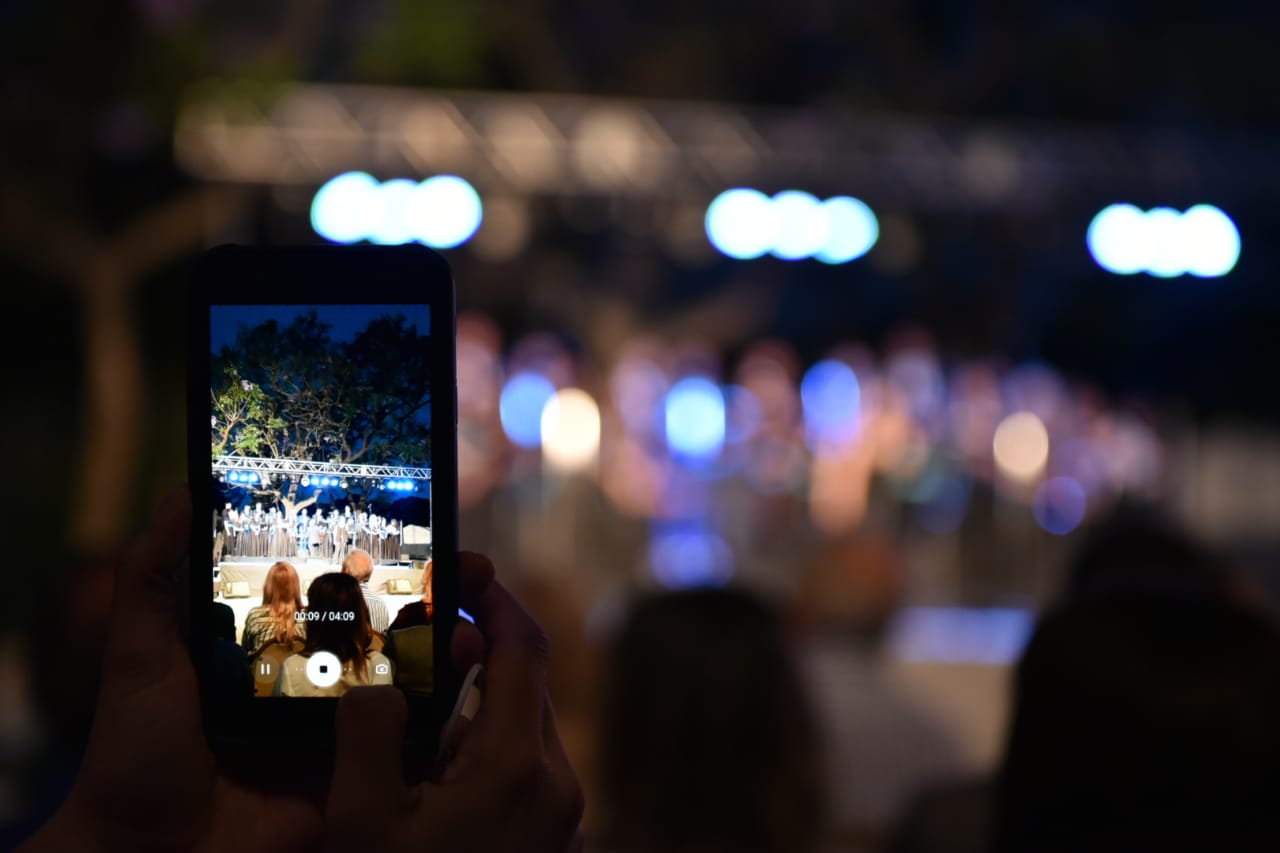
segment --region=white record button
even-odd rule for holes
[[[309,658],[306,667],[306,674],[309,681],[318,688],[329,688],[339,681],[342,671],[341,661],[334,654],[324,651],[318,651]]]

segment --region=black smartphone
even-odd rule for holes
[[[321,749],[332,746],[337,699],[348,689],[369,683],[401,687],[410,708],[410,751],[434,755],[441,726],[455,703],[461,679],[450,664],[449,645],[458,614],[455,303],[451,272],[444,258],[425,247],[321,246],[271,248],[225,246],[206,251],[193,269],[189,302],[188,429],[189,475],[194,507],[189,584],[190,649],[201,682],[205,726],[215,749],[289,743]]]

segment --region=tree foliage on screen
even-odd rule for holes
[[[430,383],[428,338],[402,315],[379,316],[349,341],[333,340],[330,326],[308,311],[284,326],[274,320],[240,328],[234,343],[213,357],[211,446],[212,456],[232,455],[340,463],[424,465],[430,457],[429,417]],[[315,499],[295,504],[297,481],[281,485],[262,484],[257,491],[283,501],[294,511]]]

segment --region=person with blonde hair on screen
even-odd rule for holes
[[[262,605],[251,609],[246,616],[241,642],[246,655],[252,658],[266,646],[272,643],[288,644],[304,638],[305,623],[297,619],[297,613],[303,610],[299,576],[295,568],[287,561],[278,561],[269,569],[264,583]]]

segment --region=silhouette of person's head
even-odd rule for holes
[[[1236,577],[1221,558],[1175,525],[1171,520],[1151,509],[1128,506],[1119,509],[1092,531],[1077,552],[1068,572],[1065,594],[1067,600],[1105,597],[1128,593],[1173,596],[1184,598],[1221,600],[1230,597],[1236,589]]]
[[[603,842],[619,851],[808,851],[816,849],[824,827],[819,763],[811,714],[775,609],[742,591],[702,590],[663,594],[644,601],[633,610],[614,647],[606,676],[599,760]]]
[[[1280,849],[1280,835],[1269,817],[1280,771],[1280,632],[1264,613],[1241,606],[1230,596],[1230,575],[1205,551],[1167,524],[1128,514],[1103,527],[1081,550],[1063,603],[1043,617],[1018,667],[1014,717],[999,786],[996,835],[997,851]],[[1251,839],[1269,837],[1264,847],[1253,847]]]

